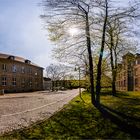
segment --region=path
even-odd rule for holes
[[[54,114],[55,112],[60,110],[66,104],[76,96],[78,95],[78,89],[74,89],[74,90],[61,91],[57,92],[49,92],[45,91],[41,92],[25,93],[7,94],[3,96],[0,96],[0,134],[24,127],[26,127],[35,122],[43,119],[48,118]]]

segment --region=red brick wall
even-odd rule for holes
[[[134,87],[135,91],[140,91],[140,64],[137,64],[134,68],[134,79],[135,85],[134,83],[135,86]]]
[[[131,61],[127,61],[126,57],[124,60],[123,58],[123,62],[121,66],[121,67],[118,68],[117,77],[116,83],[116,87],[118,91],[128,91],[130,88],[131,86],[133,90],[136,91],[140,91],[140,59],[139,55],[138,57],[133,57],[132,55],[132,59],[129,60]]]

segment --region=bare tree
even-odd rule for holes
[[[66,70],[65,72],[64,67],[65,66],[59,65],[50,64],[47,68],[46,66],[46,75],[49,79],[50,78],[54,81],[63,79],[63,78],[66,74]]]
[[[104,57],[104,51],[107,51],[106,46],[109,46],[110,50],[110,53],[113,81],[111,85],[115,85],[115,80],[116,74],[115,76],[116,71],[115,71],[117,63],[118,53],[119,47],[121,48],[120,40],[121,32],[117,33],[119,31],[118,28],[112,28],[113,23],[117,25],[114,26],[120,25],[116,23],[121,19],[121,23],[125,22],[130,23],[134,18],[138,18],[136,13],[137,9],[135,5],[130,7],[124,8],[114,8],[113,1],[109,0],[84,0],[86,1],[80,0],[46,0],[42,2],[46,12],[43,16],[41,16],[44,20],[50,33],[50,39],[55,42],[58,47],[54,50],[54,54],[56,58],[61,60],[64,62],[74,63],[77,61],[85,60],[83,62],[86,70],[88,67],[88,71],[90,82],[91,99],[93,104],[98,106],[100,103],[101,80],[102,70],[102,64]],[[96,87],[96,95],[95,97],[94,85],[93,60],[93,56],[96,49],[99,50],[99,56],[97,68]],[[77,28],[79,33],[73,36],[68,33],[70,27]],[[114,34],[111,42],[110,30]],[[114,35],[115,32],[120,36]],[[131,16],[133,18],[127,18]],[[119,41],[116,39],[119,38]],[[112,86],[112,88],[116,89]]]
[[[52,86],[53,90],[56,85],[57,87],[57,81],[64,81],[65,83],[65,79],[66,81],[68,77],[69,78],[73,76],[71,73],[71,71],[72,71],[70,67],[62,64],[57,65],[55,64],[51,64],[47,67],[46,68],[46,76],[51,79],[53,83],[53,88]],[[65,84],[64,82],[63,84]]]
[[[61,56],[65,54],[69,55],[69,53],[76,53],[75,47],[77,46],[77,50],[80,48],[78,47],[82,48],[83,52],[87,51],[88,59],[89,70],[90,80],[90,84],[91,98],[93,105],[95,102],[94,86],[93,65],[92,52],[91,45],[90,26],[89,16],[90,12],[90,9],[92,5],[92,1],[88,0],[84,2],[85,1],[79,0],[45,0],[43,4],[47,10],[48,7],[49,11],[50,9],[49,14],[46,14],[41,17],[47,20],[45,21],[49,24],[47,25],[51,25],[49,29],[53,34],[55,36],[51,36],[51,39],[58,42],[56,43],[62,46],[62,50],[60,47],[59,51]],[[67,30],[70,25],[76,25],[80,29],[80,33],[72,44],[71,36],[68,41],[67,37],[70,35],[67,34]],[[70,49],[71,51],[66,51]],[[80,54],[82,53],[81,51]],[[84,51],[83,49],[84,47]]]

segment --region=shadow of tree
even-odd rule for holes
[[[123,113],[112,109],[104,105],[101,105],[102,107],[110,112],[115,114],[117,116],[122,118],[123,119],[125,120],[123,121],[139,121],[140,123],[140,118],[135,117],[131,116],[129,116]]]
[[[137,139],[140,138],[140,128],[139,128],[135,125],[133,124],[135,123],[129,123],[130,119],[132,121],[140,121],[140,119],[138,118],[128,116],[122,113],[112,109],[102,104],[98,107],[98,110],[102,113],[103,117],[108,119],[112,122],[117,125],[120,130],[131,135],[132,137]]]
[[[115,96],[112,95],[112,91],[110,89],[109,91],[105,90],[106,91],[101,91],[101,96],[106,96],[110,95],[114,97],[120,97],[124,96],[125,97],[129,97],[129,95],[125,92],[119,92],[118,90]]]

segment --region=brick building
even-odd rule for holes
[[[42,90],[43,88],[43,68],[38,66],[37,65],[33,63],[29,60],[19,57],[11,55],[3,54],[0,53],[0,90],[4,90],[4,92],[22,92],[31,91]]]
[[[136,62],[134,68],[134,90],[136,91],[140,91],[140,54],[137,54],[136,57]]]
[[[122,91],[138,91],[136,90],[140,91],[140,54],[137,54],[135,55],[131,53],[128,53],[122,57],[122,63],[120,64],[118,64],[118,70],[117,75],[116,86],[117,90]]]

